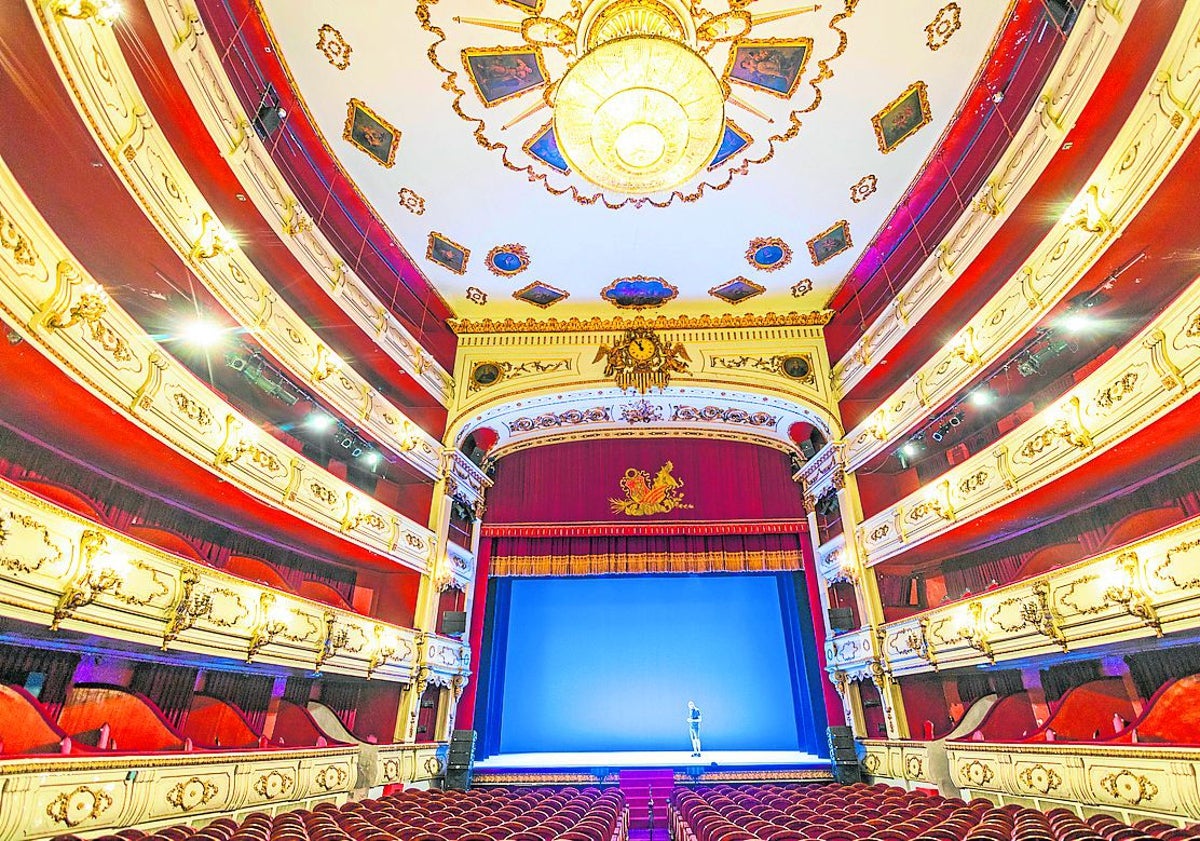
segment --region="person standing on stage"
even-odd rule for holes
[[[700,724],[702,720],[701,711],[692,700],[689,699],[687,720],[689,727],[689,732],[692,748],[692,756],[697,757],[701,756]]]

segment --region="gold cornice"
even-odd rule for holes
[[[555,333],[620,331],[637,328],[647,328],[660,330],[777,327],[824,327],[834,315],[834,310],[817,310],[804,313],[793,312],[784,314],[768,313],[764,315],[740,315],[660,316],[649,318],[642,316],[581,319],[577,317],[561,320],[556,318],[515,320],[510,318],[500,319],[452,319],[447,322],[455,334],[516,333]]]

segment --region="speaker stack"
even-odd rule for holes
[[[465,791],[470,789],[472,779],[476,734],[475,730],[453,730],[449,746],[445,779],[445,788]]]
[[[836,782],[843,784],[850,784],[863,781],[852,731],[849,726],[828,726],[827,731],[832,771]]]

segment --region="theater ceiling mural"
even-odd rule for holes
[[[372,0],[261,0],[262,10],[303,101],[336,158],[460,318],[505,319],[808,312],[821,309],[916,177],[967,93],[1010,10],[1010,0],[974,0],[969,5],[932,0],[832,0],[818,4],[763,0],[425,0],[403,5]],[[636,64],[650,81],[627,78]]]

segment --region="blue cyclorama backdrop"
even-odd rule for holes
[[[501,579],[492,590],[490,646],[482,670],[488,677],[487,730],[482,753],[630,750],[690,750],[685,718],[687,700],[694,699],[703,712],[702,738],[705,750],[820,750],[816,734],[824,729],[823,709],[814,722],[815,656],[810,629],[799,621],[809,613],[796,601],[806,597],[795,575],[679,575]]]

